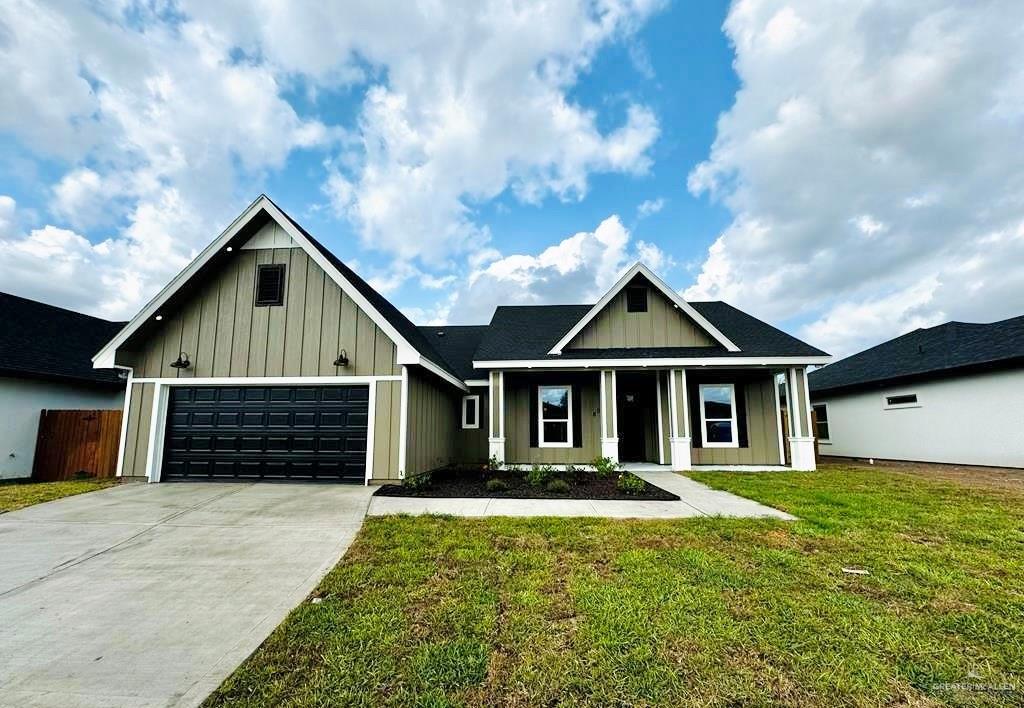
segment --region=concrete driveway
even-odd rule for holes
[[[0,515],[0,706],[189,706],[199,704],[271,631],[341,557],[360,527],[373,489],[359,486],[310,484],[181,483],[153,485],[129,484]]]

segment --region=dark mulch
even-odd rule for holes
[[[569,490],[562,493],[550,492],[543,486],[533,487],[523,477],[524,472],[492,471],[478,469],[450,468],[432,472],[429,485],[414,488],[406,485],[383,485],[374,493],[379,496],[449,498],[472,498],[591,499],[669,501],[679,500],[678,496],[644,481],[644,491],[634,494],[625,493],[616,488],[617,473],[606,479],[598,478],[595,473],[588,471],[557,473],[558,477],[569,482]],[[501,479],[509,487],[503,491],[491,491],[486,488],[486,482],[491,479]]]

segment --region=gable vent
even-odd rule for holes
[[[258,265],[255,301],[255,306],[277,306],[284,304],[285,264]]]
[[[626,292],[627,312],[648,312],[648,293],[647,288],[641,287],[627,287]]]

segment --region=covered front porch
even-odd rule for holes
[[[490,458],[507,465],[586,465],[603,456],[633,471],[712,469],[768,470],[779,469],[814,470],[815,464],[810,412],[804,367],[737,366],[649,367],[511,369],[490,371],[488,378],[490,412],[488,446]]]

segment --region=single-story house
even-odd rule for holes
[[[124,327],[125,322],[113,322],[0,292],[0,435],[0,479],[27,478],[32,474],[41,410],[71,410],[121,409],[125,399],[125,374],[111,368],[93,369],[91,358],[97,349]]]
[[[1024,316],[987,324],[952,322],[933,327],[918,329],[810,373],[809,381],[821,455],[993,466],[1024,467]]]
[[[642,264],[635,265],[596,304],[498,307],[489,324],[472,327],[418,327],[264,195],[258,198],[93,357],[96,366],[126,368],[130,380],[125,406],[128,413],[119,474],[154,481],[202,478],[358,480],[373,483],[398,480],[454,463],[585,464],[600,456],[682,469],[703,466],[772,467],[787,464],[775,377],[782,374],[793,389],[789,465],[802,470],[815,467],[805,367],[829,361],[829,355],[723,302],[687,302]]]

